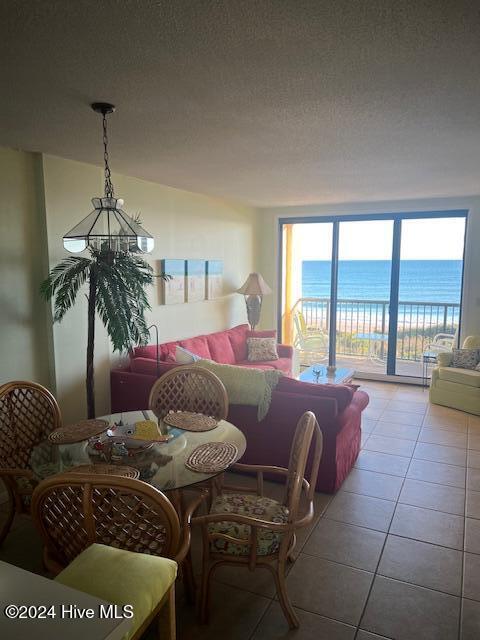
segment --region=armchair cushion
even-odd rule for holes
[[[285,506],[270,498],[244,494],[224,493],[214,500],[210,513],[215,514],[219,513],[244,515],[275,523],[286,523],[288,519],[288,510]],[[250,526],[236,522],[223,521],[208,524],[208,534],[219,533],[248,541],[250,536]],[[280,545],[282,534],[267,529],[257,528],[257,554],[263,556],[272,554],[277,552]],[[249,555],[249,546],[238,545],[222,539],[214,539],[211,543],[211,553],[223,553],[238,556]]]
[[[471,335],[473,336],[468,336],[465,340],[463,344],[463,348],[468,349],[473,349],[475,348],[480,349],[480,335]]]
[[[453,354],[450,352],[447,352],[443,353],[438,353],[437,356],[437,362],[440,367],[448,367],[452,365],[453,359]]]
[[[472,387],[480,387],[480,372],[475,370],[451,367],[440,367],[438,370],[438,376],[440,380],[442,380]]]
[[[55,579],[59,583],[97,597],[108,602],[122,606],[128,604],[133,606],[133,626],[124,638],[130,638],[155,609],[175,581],[177,572],[177,562],[166,558],[128,551],[100,544],[93,544],[76,557]]]

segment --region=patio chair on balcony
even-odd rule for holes
[[[432,342],[427,345],[424,350],[424,356],[427,352],[436,354],[440,353],[451,352],[457,342],[458,338],[458,327],[454,334],[440,333],[436,334],[433,338]]]
[[[305,318],[302,312],[297,310],[294,314],[295,333],[294,346],[299,352],[300,360],[300,365],[310,365],[328,359],[329,343],[328,334],[320,329],[314,328],[308,328]]]

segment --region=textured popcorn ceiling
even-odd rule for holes
[[[310,0],[172,0],[168,2],[143,0],[3,0],[0,4],[0,144],[100,164],[102,158],[100,122],[87,105],[96,99],[116,102],[119,111],[110,118],[112,170],[181,188],[238,200],[260,206],[474,194],[480,192],[480,8],[479,1],[447,0]]]

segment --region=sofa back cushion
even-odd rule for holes
[[[160,361],[175,362],[175,349],[178,342],[167,342],[159,345],[159,357]],[[152,345],[140,346],[135,347],[133,351],[133,358],[147,358],[156,360],[156,354],[157,346],[150,344]]]
[[[276,338],[277,336],[277,331],[273,329],[273,330],[252,331],[248,330],[246,335],[247,339],[250,338]]]
[[[235,358],[235,362],[241,362],[247,360],[247,349],[246,336],[248,329],[248,325],[244,324],[235,327],[227,331],[228,337],[230,341]]]
[[[215,362],[223,364],[236,364],[235,354],[227,331],[223,331],[210,334],[206,336],[211,357]]]
[[[133,355],[132,359],[135,358],[145,358],[156,359],[156,353],[157,349],[156,345],[146,345],[144,346],[138,346],[133,349]],[[161,359],[161,347],[159,344],[159,355]]]
[[[180,346],[198,356],[203,359],[212,359],[207,340],[207,337],[205,335],[182,340],[179,342]]]
[[[296,393],[308,396],[331,398],[335,399],[337,403],[338,411],[341,412],[348,407],[352,400],[354,393],[354,389],[348,385],[322,384],[310,383],[283,376],[279,381],[276,392]]]

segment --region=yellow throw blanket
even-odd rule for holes
[[[208,360],[199,360],[192,365],[204,368],[214,373],[222,382],[226,389],[230,404],[241,404],[259,407],[257,417],[260,422],[266,415],[270,407],[271,395],[283,373],[274,369],[265,370],[218,363]]]

